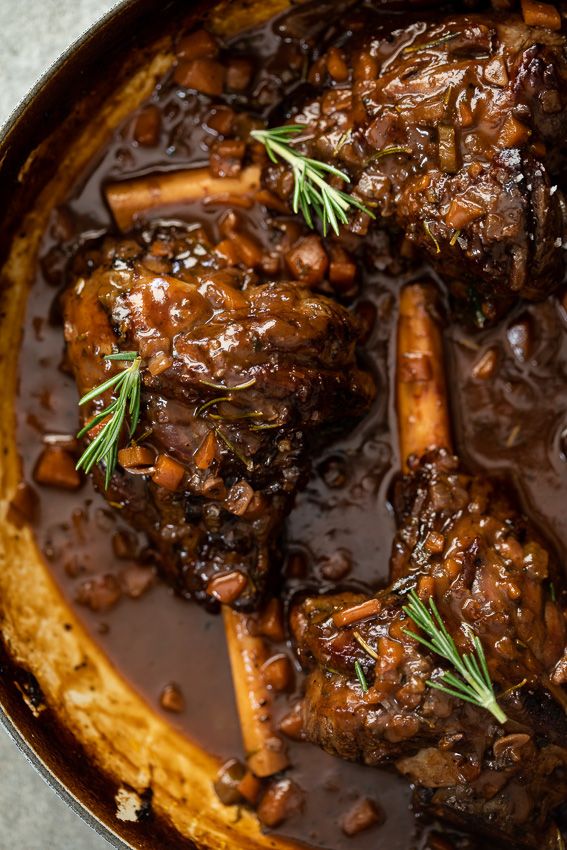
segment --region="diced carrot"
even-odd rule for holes
[[[182,692],[179,686],[175,683],[169,683],[164,687],[160,696],[160,704],[163,709],[175,713],[179,713],[183,711],[185,707],[185,700]]]
[[[366,51],[360,51],[355,57],[353,71],[355,80],[360,81],[375,80],[378,74],[378,60]]]
[[[439,163],[441,170],[447,173],[455,173],[459,167],[459,160],[457,146],[455,129],[453,126],[440,124],[438,127],[438,139]]]
[[[336,47],[331,47],[327,53],[326,58],[327,69],[331,77],[338,82],[345,82],[349,77],[349,69],[342,52]]]
[[[202,294],[208,299],[215,308],[221,308],[228,311],[234,311],[239,310],[245,307],[247,303],[241,291],[234,286],[235,280],[226,271],[220,271],[212,272],[206,277],[202,277],[201,290]]]
[[[492,347],[484,352],[474,365],[472,369],[472,374],[475,379],[480,380],[486,380],[492,377],[498,364],[498,352],[496,348]]]
[[[234,125],[235,115],[234,110],[227,106],[219,105],[212,108],[206,119],[206,125],[217,133],[224,136],[229,135],[232,131]]]
[[[217,56],[219,51],[218,45],[214,37],[210,33],[203,29],[199,29],[181,38],[177,46],[176,54],[183,59],[213,58]]]
[[[141,341],[139,347],[139,352],[142,357],[149,358],[158,353],[161,353],[170,349],[171,341],[166,337],[149,337],[149,338]]]
[[[279,653],[267,660],[262,666],[261,671],[264,682],[270,688],[278,693],[291,690],[293,683],[293,670],[289,658],[283,653]]]
[[[135,141],[140,145],[147,147],[152,147],[158,144],[160,134],[161,122],[161,113],[156,105],[151,104],[143,108],[137,116],[134,123],[133,130],[133,136]]]
[[[344,834],[350,837],[354,837],[376,825],[384,822],[385,816],[383,812],[379,809],[374,801],[368,798],[359,798],[351,807],[340,819],[340,825]]]
[[[265,827],[273,828],[279,825],[289,817],[301,810],[304,800],[304,794],[297,784],[289,779],[283,778],[274,781],[269,785],[259,804],[257,811],[258,818]]]
[[[62,448],[49,446],[43,450],[36,464],[34,472],[34,478],[37,483],[47,486],[70,490],[77,490],[81,484],[81,477],[75,466],[75,462],[72,456]]]
[[[174,81],[186,88],[195,90],[211,96],[218,96],[222,94],[225,77],[225,69],[221,64],[213,59],[203,58],[189,61],[181,61],[177,66],[173,75]]]
[[[257,803],[262,789],[261,781],[250,771],[247,771],[244,776],[237,785],[237,789],[245,800],[253,806]]]
[[[425,548],[432,553],[439,553],[443,552],[445,545],[445,536],[442,534],[433,530],[429,532],[425,541]]]
[[[347,293],[352,287],[355,281],[357,270],[356,265],[354,261],[343,247],[339,245],[331,244],[329,248],[331,257],[329,268],[329,281],[335,289],[342,293]]]
[[[304,740],[305,734],[303,720],[303,707],[301,702],[297,702],[289,712],[279,721],[279,730],[293,740],[299,741]]]
[[[561,30],[561,15],[554,5],[542,2],[537,2],[537,0],[521,0],[522,13],[525,23],[529,26],[543,27],[553,30]]]
[[[172,458],[165,454],[161,454],[157,458],[154,465],[154,471],[152,475],[153,482],[157,485],[171,491],[176,491],[182,483],[185,474],[185,470],[183,466]]]
[[[229,62],[227,66],[226,77],[227,88],[231,91],[236,91],[241,92],[246,90],[251,83],[254,68],[252,63],[248,58],[242,57],[233,57]]]
[[[122,449],[118,453],[118,461],[122,467],[126,469],[150,466],[153,464],[154,456],[153,452],[146,447],[133,445]]]
[[[459,230],[464,228],[473,221],[483,216],[486,211],[482,206],[464,197],[458,197],[453,200],[445,217],[445,221],[448,226],[456,230]]]
[[[499,87],[504,87],[509,83],[509,78],[506,65],[504,59],[498,56],[490,60],[486,65],[484,69],[483,75],[486,81]]]
[[[231,486],[227,496],[225,505],[227,510],[238,516],[244,515],[254,495],[254,490],[246,480],[242,479]]]
[[[235,242],[229,239],[224,239],[216,245],[214,249],[215,253],[226,259],[229,265],[237,265],[240,260],[240,256],[237,249]]]
[[[209,581],[207,587],[207,593],[215,598],[223,604],[230,604],[240,597],[248,582],[246,576],[241,572],[236,569],[230,572],[216,576]]]
[[[152,356],[148,362],[147,367],[148,371],[152,376],[156,376],[162,373],[168,369],[173,365],[173,357],[165,352],[158,352]]]
[[[308,72],[307,78],[309,83],[318,87],[322,83],[326,68],[325,56],[320,56],[311,66]]]
[[[391,670],[396,669],[404,658],[404,648],[397,640],[393,640],[385,636],[381,636],[378,641],[378,652],[380,656],[380,661],[381,671]]]
[[[222,178],[227,177],[237,177],[242,168],[242,162],[246,149],[246,145],[244,141],[235,139],[226,139],[226,140],[215,142],[211,147],[209,166],[210,171],[213,176]]]
[[[498,137],[498,144],[504,148],[513,148],[520,147],[526,144],[531,134],[531,130],[511,114],[509,114],[506,119]]]
[[[226,487],[223,479],[219,476],[211,476],[205,480],[202,486],[202,494],[205,498],[217,501],[223,501],[226,497]]]
[[[362,603],[350,607],[334,613],[332,618],[334,624],[337,628],[348,626],[354,623],[378,614],[383,606],[378,599],[373,598]]]
[[[323,280],[328,267],[329,261],[320,237],[316,235],[310,235],[300,239],[285,256],[287,264],[294,278],[308,287],[319,283]]]
[[[275,642],[280,642],[284,640],[285,636],[282,605],[281,600],[272,598],[257,615],[256,624],[257,632]]]
[[[235,232],[232,237],[240,260],[245,266],[255,268],[261,265],[262,258],[263,254],[261,245],[255,238],[248,234],[243,232]]]
[[[423,600],[427,600],[432,597],[434,591],[435,585],[435,579],[431,576],[421,576],[418,582],[418,588],[417,592],[419,597]]]
[[[198,469],[203,470],[209,469],[217,454],[218,448],[216,436],[212,430],[207,433],[207,434],[199,447],[194,454],[194,461]]]
[[[472,125],[473,121],[473,115],[471,107],[469,103],[465,100],[460,100],[458,104],[459,116],[459,122],[461,127],[466,128]]]

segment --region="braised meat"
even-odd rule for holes
[[[566,628],[557,563],[496,482],[464,474],[453,456],[443,451],[426,454],[399,484],[395,501],[398,529],[393,546],[391,587],[371,598],[352,593],[306,599],[293,610],[292,623],[300,658],[311,671],[307,679],[304,716],[306,737],[341,757],[374,765],[391,763],[417,787],[417,799],[436,814],[520,847],[554,848],[559,846],[552,811],[567,798],[567,696],[562,686],[567,680]],[[461,652],[470,650],[470,629],[480,638],[497,698],[509,719],[503,727],[486,710],[430,687],[427,681],[436,679],[448,665],[405,632],[417,628],[403,611],[411,587],[424,599],[433,598],[449,631]],[[368,690],[355,674],[356,661],[362,670]]]
[[[318,93],[290,112],[295,123],[306,126],[297,143],[298,150],[338,166],[351,175],[351,191],[376,213],[378,223],[394,225],[435,266],[457,294],[472,301],[478,320],[490,318],[520,296],[531,300],[545,296],[563,280],[565,228],[562,196],[556,184],[567,124],[564,93],[567,82],[565,39],[561,32],[527,26],[519,16],[491,14],[456,15],[369,36],[356,31],[315,61],[308,79]],[[288,201],[293,187],[285,166],[270,164],[264,171],[265,185]],[[352,232],[364,236],[372,222],[366,213],[359,212],[351,222]]]
[[[159,552],[164,573],[181,594],[249,606],[263,593],[271,564],[277,559],[278,534],[296,491],[308,472],[307,450],[330,429],[364,414],[374,396],[374,381],[356,365],[357,326],[352,316],[341,306],[297,284],[283,282],[258,285],[252,274],[222,265],[200,231],[162,230],[138,241],[108,242],[93,271],[78,278],[63,296],[68,360],[83,394],[125,366],[102,358],[115,351],[136,351],[142,356],[142,416],[134,440],[151,451],[151,465],[116,470],[105,495],[135,527],[145,530]],[[87,421],[110,400],[108,394],[87,405],[84,414]],[[99,486],[104,490],[104,469],[95,470]]]

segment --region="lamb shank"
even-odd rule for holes
[[[410,458],[408,471],[397,484],[394,501],[398,527],[391,553],[391,585],[374,596],[350,593],[304,599],[292,612],[292,625],[300,659],[309,670],[304,705],[305,736],[333,754],[370,765],[392,764],[415,785],[417,803],[436,815],[516,847],[558,848],[563,846],[553,813],[567,798],[567,640],[562,573],[553,552],[518,509],[503,482],[467,473],[452,452],[440,447]],[[412,589],[424,601],[433,599],[447,630],[461,653],[471,651],[473,634],[480,640],[496,698],[507,719],[502,724],[484,708],[430,685],[441,682],[448,663],[410,635],[420,632],[406,609]],[[417,422],[436,378],[435,369],[397,377],[414,388]],[[401,421],[400,430],[418,433],[419,425]]]
[[[288,112],[294,123],[306,128],[293,145],[310,156],[338,166],[350,175],[353,194],[376,214],[377,224],[398,228],[454,289],[455,293],[471,302],[479,321],[491,320],[519,297],[537,300],[552,291],[564,279],[565,204],[555,181],[563,160],[563,142],[567,128],[566,95],[567,67],[564,35],[555,29],[527,26],[519,15],[492,13],[427,17],[390,32],[377,22],[377,31],[371,34],[353,24],[339,46],[330,47],[311,67],[308,78],[316,93]],[[289,201],[293,186],[287,165],[270,163],[264,171],[264,182],[273,191]],[[372,223],[367,213],[359,212],[351,223],[352,232],[364,236]],[[559,13],[552,25],[561,28]]]
[[[117,466],[107,488],[101,463],[93,472],[107,499],[136,527],[145,531],[158,551],[163,572],[179,592],[205,602],[216,600],[245,607],[253,606],[263,594],[272,563],[277,559],[278,536],[296,491],[308,473],[308,451],[316,438],[363,415],[375,396],[372,377],[356,365],[358,330],[355,319],[345,308],[292,282],[258,284],[251,273],[225,265],[202,231],[180,228],[159,228],[134,239],[110,242],[65,292],[63,301],[67,358],[81,393],[88,392],[124,366],[103,357],[116,352],[132,351],[141,355],[141,418],[133,442],[151,453],[144,465]],[[108,402],[107,392],[83,409],[85,422]]]

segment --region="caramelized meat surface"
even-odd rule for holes
[[[296,109],[292,120],[306,127],[297,147],[312,156],[335,164],[350,174],[353,193],[375,212],[379,223],[394,225],[435,267],[459,295],[471,300],[479,320],[493,317],[519,296],[529,299],[542,298],[563,280],[565,226],[562,195],[555,184],[567,125],[565,103],[567,72],[564,36],[559,32],[527,26],[519,16],[494,14],[458,15],[413,24],[390,33],[356,34],[340,48],[332,47],[310,68],[309,79],[317,93]],[[269,165],[263,176],[268,187],[288,200],[292,189],[284,166]],[[350,225],[354,233],[364,236],[372,221],[361,211]]]
[[[567,678],[566,627],[556,563],[523,518],[493,482],[463,474],[454,457],[442,452],[426,455],[401,482],[396,497],[398,528],[393,547],[391,586],[370,599],[353,593],[307,599],[292,612],[292,624],[301,661],[311,671],[307,680],[304,717],[307,739],[344,758],[379,766],[390,762],[416,786],[418,800],[434,813],[520,847],[554,848],[558,845],[552,810],[565,800],[567,789],[567,695],[562,687]],[[424,599],[433,598],[460,652],[471,651],[469,628],[481,639],[496,695],[509,720],[501,727],[487,711],[430,687],[427,682],[438,677],[447,664],[406,633],[417,628],[403,611],[411,587]],[[368,691],[356,675],[355,662],[361,664]]]
[[[264,589],[271,564],[276,558],[280,526],[308,469],[307,450],[326,431],[364,414],[374,396],[374,381],[356,365],[357,326],[343,307],[296,284],[283,282],[258,285],[249,273],[221,267],[201,234],[163,230],[145,244],[132,241],[109,244],[92,273],[79,277],[63,296],[68,361],[83,394],[123,367],[102,357],[116,351],[138,351],[142,358],[142,416],[135,438],[154,455],[150,469],[117,469],[105,495],[135,527],[145,530],[159,552],[164,573],[180,593],[204,600],[215,598],[240,605],[253,605]],[[87,406],[84,415],[88,420],[110,400],[108,395]],[[99,486],[104,490],[104,470],[95,471]]]

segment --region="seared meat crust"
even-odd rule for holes
[[[519,297],[530,299],[542,298],[563,280],[565,232],[562,195],[553,181],[560,165],[567,124],[564,93],[567,89],[567,65],[564,35],[526,26],[519,16],[491,14],[451,15],[440,20],[412,23],[404,29],[354,37],[316,61],[309,79],[320,91],[294,114],[294,121],[306,128],[297,146],[314,157],[331,162],[349,172],[353,192],[377,213],[378,223],[392,223],[433,264],[458,295],[471,299],[479,317],[491,318]],[[291,186],[283,166],[268,165],[264,175],[265,183],[282,197],[289,197]],[[358,213],[350,228],[362,236],[372,224],[364,213]]]
[[[147,246],[131,241],[109,245],[92,273],[79,277],[63,296],[67,355],[81,394],[98,385],[120,366],[102,359],[112,351],[138,351],[143,358],[142,419],[138,432],[157,455],[166,454],[183,467],[183,482],[174,492],[154,483],[149,475],[140,475],[118,468],[105,495],[134,526],[146,531],[159,552],[164,573],[180,593],[209,601],[213,578],[235,572],[238,605],[253,606],[264,591],[272,563],[277,559],[277,542],[282,523],[308,470],[307,449],[331,427],[337,427],[365,413],[374,395],[374,383],[368,374],[357,367],[355,349],[359,332],[352,317],[343,307],[294,283],[255,284],[249,274],[233,268],[221,268],[200,235],[163,230]],[[83,413],[89,420],[97,408],[96,403]],[[104,490],[101,469],[96,471],[98,485]],[[98,409],[109,399],[100,399]]]
[[[464,474],[453,457],[441,451],[425,456],[399,484],[395,502],[399,526],[393,546],[391,587],[377,594],[379,613],[343,628],[334,623],[337,615],[368,599],[362,595],[345,594],[307,599],[292,612],[292,623],[301,661],[312,671],[307,678],[304,721],[307,738],[333,753],[375,766],[391,762],[418,787],[418,799],[439,815],[524,847],[555,847],[557,832],[551,814],[567,794],[567,696],[562,686],[567,679],[566,624],[561,600],[558,568],[552,556],[496,483]],[[405,632],[415,628],[403,610],[407,593],[414,586],[423,599],[433,597],[450,632],[461,652],[470,650],[469,628],[480,637],[499,701],[509,719],[504,729],[484,710],[429,687],[427,683],[438,676],[445,664]],[[355,661],[361,663],[369,688],[365,694],[355,674]],[[378,655],[375,660],[362,645],[363,641]]]

